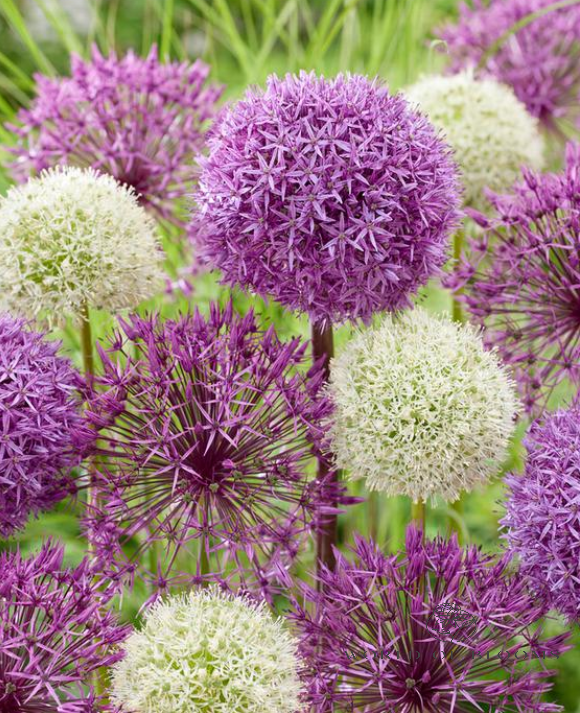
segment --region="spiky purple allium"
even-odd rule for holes
[[[320,518],[335,511],[324,505],[340,495],[324,483],[310,482],[304,469],[323,436],[319,423],[329,415],[330,405],[321,392],[322,370],[317,365],[306,375],[297,370],[307,362],[306,346],[297,339],[282,344],[272,329],[260,332],[252,313],[242,318],[234,315],[230,304],[223,312],[213,304],[208,320],[198,314],[182,316],[176,321],[132,317],[113,338],[111,348],[101,351],[104,372],[95,380],[95,393],[89,403],[88,418],[100,431],[98,499],[102,506],[87,519],[101,564],[114,574],[127,567],[138,570],[161,591],[171,584],[183,584],[232,575],[267,589],[269,582],[284,577],[284,567],[298,553],[305,534],[320,524]]]
[[[469,66],[477,66],[482,74],[490,75],[512,87],[517,97],[524,103],[531,114],[541,120],[548,129],[554,130],[562,120],[572,122],[579,118],[580,80],[580,6],[577,2],[555,10],[548,10],[555,0],[475,0],[469,5],[462,3],[458,24],[445,26],[439,33],[451,57],[451,70],[456,71]],[[527,18],[534,15],[534,19],[528,22]]]
[[[498,214],[490,220],[477,213],[471,214],[485,230],[482,237],[471,242],[471,250],[448,283],[454,289],[465,288],[457,297],[465,302],[473,320],[486,328],[485,339],[492,346],[497,347],[503,360],[513,366],[527,412],[533,412],[542,407],[555,386],[567,376],[576,386],[580,384],[580,200],[580,146],[568,145],[566,156],[566,168],[562,173],[539,175],[526,170],[522,182],[514,188],[514,195],[489,197]]]
[[[557,656],[564,651],[567,634],[547,639],[535,625],[545,611],[527,592],[525,579],[511,571],[508,554],[499,559],[481,553],[475,546],[462,551],[455,538],[423,542],[421,532],[410,526],[406,539],[406,551],[393,555],[383,554],[373,543],[357,537],[350,559],[338,553],[335,572],[322,571],[320,593],[305,591],[315,601],[305,609],[298,603],[292,615],[302,631],[302,652],[308,662],[304,673],[315,713],[465,713],[477,710],[492,713],[558,711],[561,707],[541,702],[541,694],[551,688],[543,658]]]
[[[506,529],[505,535],[509,548],[519,556],[522,570],[532,580],[533,588],[551,608],[556,609],[571,620],[580,621],[580,407],[576,407],[550,414],[543,422],[535,422],[531,427],[524,442],[528,452],[524,475],[509,474],[506,479],[509,490],[506,506],[507,513],[502,522]]]
[[[43,334],[31,331],[25,321],[0,314],[0,535],[5,537],[24,526],[29,516],[51,508],[75,489],[71,471],[81,458],[75,446],[75,434],[82,424],[78,390],[82,385],[82,379],[67,359],[58,355],[58,343],[45,341]]]
[[[369,319],[375,311],[407,307],[410,295],[443,265],[447,257],[447,237],[457,223],[458,189],[456,170],[448,149],[426,118],[414,112],[402,97],[390,95],[385,85],[361,76],[340,75],[331,80],[303,72],[298,76],[270,77],[265,91],[248,90],[246,97],[221,115],[208,141],[210,154],[203,160],[198,192],[199,220],[206,224],[202,234],[202,250],[210,263],[222,270],[225,281],[273,298],[289,308],[308,313],[315,322]]]
[[[95,579],[86,558],[76,569],[67,569],[63,564],[64,548],[46,543],[38,554],[25,559],[17,552],[0,554],[0,701],[1,713],[92,713],[98,709],[98,702],[89,683],[91,673],[102,667],[112,665],[122,656],[117,647],[128,635],[128,627],[119,626],[113,614],[104,608],[112,594],[111,588]]]
[[[71,76],[63,78],[37,77],[37,93],[30,108],[21,110],[18,125],[10,127],[19,135],[19,144],[10,150],[16,157],[11,169],[19,180],[46,168],[63,164],[92,168],[111,175],[120,182],[133,187],[141,203],[159,218],[180,228],[186,226],[186,200],[192,192],[195,178],[194,158],[204,145],[208,121],[214,117],[221,89],[206,82],[210,69],[199,60],[194,63],[160,63],[155,46],[145,60],[130,52],[120,59],[113,54],[105,58],[94,48],[89,62],[73,55],[71,61]]]

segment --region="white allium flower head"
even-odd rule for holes
[[[20,187],[12,187],[0,201],[0,304],[6,310],[32,317],[44,316],[53,321],[61,321],[68,316],[79,317],[85,305],[115,312],[120,309],[134,307],[144,299],[153,295],[163,284],[162,262],[163,256],[158,241],[156,224],[138,204],[134,192],[106,175],[100,175],[92,170],[67,167],[48,170]]]
[[[407,98],[429,117],[435,126],[442,130],[444,137],[452,148],[463,177],[465,205],[481,210],[488,208],[484,192],[485,187],[499,193],[505,193],[521,175],[521,166],[527,166],[541,171],[544,165],[544,143],[537,120],[531,116],[510,87],[491,79],[475,79],[471,69],[458,74],[445,76],[426,76],[405,91]]]
[[[383,491],[390,495],[408,495],[415,501],[439,500],[455,501],[461,493],[487,481],[498,472],[514,429],[514,417],[517,407],[514,384],[494,351],[485,350],[479,331],[470,325],[461,325],[444,316],[433,316],[418,308],[397,316],[387,316],[381,324],[359,333],[332,362],[329,390],[335,409],[329,437],[338,467],[345,469],[351,479],[364,478],[369,489]]]
[[[273,619],[264,605],[211,588],[160,600],[147,612],[143,628],[133,633],[125,644],[125,657],[112,668],[112,702],[133,713],[294,713],[301,710],[302,685],[298,676],[299,662],[296,640],[283,628],[282,621]]]

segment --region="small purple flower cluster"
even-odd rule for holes
[[[506,506],[507,513],[502,522],[506,530],[505,536],[511,550],[519,555],[522,565],[522,572],[531,579],[533,588],[546,604],[562,613],[572,621],[580,621],[580,410],[577,406],[567,411],[559,411],[546,417],[544,421],[533,425],[525,441],[527,456],[524,475],[509,475],[505,480],[510,490]]]
[[[0,691],[0,710],[4,713],[46,713],[53,711],[60,713],[92,713],[103,708],[92,687],[85,688],[91,673],[120,659],[121,653],[118,647],[129,633],[129,627],[119,625],[112,613],[104,608],[115,591],[103,581],[96,578],[86,558],[75,570],[64,567],[64,549],[47,543],[36,556],[25,559],[17,552],[0,554]]]
[[[66,496],[74,493],[76,486],[71,470],[82,461],[75,441],[82,429],[79,392],[84,382],[68,360],[57,354],[58,344],[46,340],[43,334],[32,331],[22,319],[15,319],[7,315],[0,315],[0,536],[7,537],[23,527],[29,516],[51,508]]]
[[[11,169],[20,181],[51,166],[66,165],[89,167],[112,176],[121,183],[133,188],[141,204],[162,220],[192,233],[196,227],[188,220],[186,200],[192,193],[196,175],[193,161],[204,145],[208,121],[215,116],[222,89],[207,83],[209,68],[199,60],[194,63],[161,63],[154,46],[148,57],[142,60],[131,51],[119,60],[114,54],[104,58],[95,47],[89,62],[73,55],[70,78],[37,77],[37,92],[30,108],[21,110],[18,116],[19,124],[10,127],[20,139],[18,146],[8,149],[16,156]]]
[[[489,219],[471,210],[470,214],[483,229],[483,234],[471,242],[471,249],[448,281],[449,286],[459,291],[457,298],[465,303],[474,322],[485,328],[485,339],[489,345],[497,348],[504,361],[513,366],[526,410],[534,414],[545,404],[554,388],[566,377],[577,387],[580,383],[580,245],[578,241],[580,230],[580,146],[571,144],[567,146],[565,171],[557,174],[540,174],[524,170],[522,183],[515,186],[513,195],[489,195],[497,215]]]

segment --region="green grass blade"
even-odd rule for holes
[[[4,16],[10,27],[26,47],[30,53],[40,71],[51,76],[55,74],[55,69],[40,47],[35,41],[31,34],[21,13],[13,0],[2,0],[0,3],[0,11]]]

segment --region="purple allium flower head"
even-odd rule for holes
[[[274,298],[289,308],[306,312],[316,322],[355,320],[369,321],[373,312],[407,307],[410,295],[446,262],[448,234],[457,225],[459,196],[456,169],[448,149],[426,118],[412,110],[403,97],[390,95],[385,85],[361,76],[340,75],[331,80],[303,72],[298,76],[270,77],[265,91],[250,90],[246,97],[221,115],[208,141],[210,152],[203,160],[197,198],[200,222],[206,222],[201,235],[202,250],[209,262],[222,270],[226,281]]]
[[[544,422],[536,422],[532,425],[524,442],[528,451],[524,475],[509,474],[505,479],[510,491],[506,505],[507,514],[501,522],[507,530],[505,536],[511,550],[519,555],[522,570],[531,580],[534,589],[550,607],[556,609],[571,620],[580,621],[580,408],[576,406],[568,410],[562,410],[546,416]]]
[[[579,118],[580,80],[580,5],[576,3],[556,10],[548,10],[548,6],[554,4],[554,0],[492,0],[488,2],[476,0],[470,5],[462,3],[460,18],[456,25],[447,25],[439,34],[451,56],[451,70],[456,71],[469,66],[478,66],[482,74],[491,76],[512,87],[516,95],[526,106],[531,114],[541,120],[547,128],[554,130],[561,120],[575,121]],[[526,24],[526,17],[536,14],[535,18]],[[520,21],[525,24],[518,28]]]
[[[545,611],[528,593],[525,579],[510,572],[510,559],[506,554],[500,560],[483,554],[475,547],[461,550],[455,538],[423,542],[422,534],[412,526],[407,530],[406,551],[393,555],[383,554],[373,543],[357,537],[350,560],[337,552],[336,570],[321,573],[322,588],[320,593],[306,591],[316,601],[306,609],[297,603],[292,614],[302,632],[302,652],[307,662],[304,674],[309,685],[310,697],[315,713],[413,713],[456,713],[477,710],[493,713],[558,711],[561,707],[541,702],[541,694],[551,687],[543,658],[557,656],[564,651],[567,634],[547,639],[535,625]]]
[[[321,524],[321,519],[337,510],[325,504],[341,498],[332,485],[308,480],[304,470],[313,450],[317,453],[323,435],[319,423],[329,415],[330,404],[322,394],[323,372],[318,364],[306,375],[297,370],[307,362],[306,346],[297,339],[281,344],[272,328],[259,332],[252,313],[242,318],[234,315],[230,304],[223,312],[213,304],[208,320],[196,312],[173,321],[135,317],[123,324],[108,351],[101,350],[104,372],[95,382],[96,393],[89,402],[87,418],[100,430],[101,448],[97,451],[100,507],[87,518],[102,566],[114,575],[141,562],[142,572],[160,592],[168,585],[242,576],[242,586],[259,586],[265,594],[269,583],[284,580],[284,568],[298,552],[304,535]],[[159,558],[152,567],[143,553],[154,552],[158,541]],[[125,544],[131,544],[131,555],[122,552]],[[131,540],[138,535],[142,544],[136,547]]]
[[[25,559],[17,552],[0,554],[0,695],[0,712],[5,713],[91,713],[99,709],[99,702],[91,688],[87,688],[90,674],[100,668],[114,664],[122,656],[117,647],[128,635],[128,628],[118,625],[113,614],[104,608],[113,593],[110,587],[95,579],[86,558],[76,569],[66,569],[63,564],[64,548],[47,543],[37,555]]]
[[[566,168],[562,173],[540,175],[526,170],[521,184],[515,186],[513,196],[489,196],[497,214],[491,221],[476,213],[471,214],[484,228],[483,236],[471,242],[471,250],[447,283],[454,289],[465,288],[458,296],[466,305],[474,321],[486,328],[485,337],[488,344],[497,347],[503,360],[513,366],[526,410],[533,413],[543,405],[555,386],[566,376],[578,387],[580,381],[580,146],[568,145]]]
[[[37,77],[37,94],[30,108],[21,110],[18,125],[11,127],[20,138],[19,144],[11,150],[17,157],[12,166],[15,177],[21,180],[48,167],[63,164],[87,167],[112,175],[118,181],[133,187],[141,203],[163,221],[181,227],[186,226],[186,200],[192,192],[196,174],[193,164],[196,155],[204,145],[207,121],[214,117],[221,89],[206,82],[210,69],[200,61],[193,63],[160,63],[155,46],[145,60],[130,52],[120,59],[113,54],[105,58],[94,48],[90,62],[73,55],[70,78]]]
[[[82,384],[82,379],[68,360],[58,355],[58,343],[45,341],[43,334],[31,331],[25,321],[0,314],[0,535],[5,537],[24,526],[30,514],[36,515],[41,511],[49,509],[75,489],[71,470],[82,458],[75,446],[75,435],[82,423],[78,391]]]

